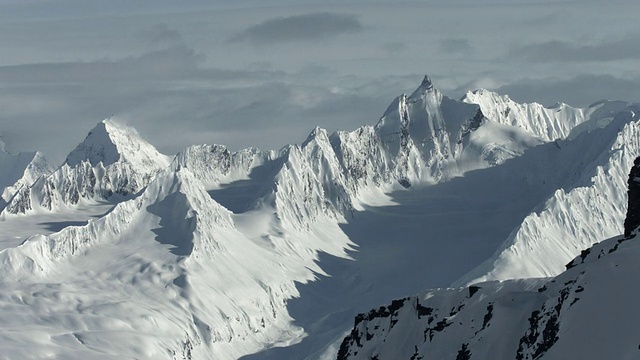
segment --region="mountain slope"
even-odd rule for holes
[[[565,264],[583,249],[605,238],[611,237],[622,232],[622,224],[625,216],[627,171],[640,151],[638,140],[640,133],[640,106],[632,105],[619,114],[605,128],[583,134],[571,142],[558,143],[561,150],[555,155],[568,171],[569,176],[554,194],[531,212],[512,233],[491,258],[458,281],[454,285],[461,285],[490,280],[502,280],[519,277],[537,277],[557,275],[563,269]],[[551,168],[543,170],[548,178],[562,174],[562,170],[555,171]],[[577,156],[562,155],[574,152]]]
[[[461,101],[479,105],[483,113],[487,117],[496,123],[518,127],[546,141],[552,141],[558,139],[573,139],[583,132],[605,127],[619,112],[624,110],[630,103],[619,101],[601,101],[593,104],[587,108],[575,108],[563,103],[558,103],[551,107],[545,107],[538,103],[518,103],[510,99],[508,95],[501,95],[485,89],[467,92]]]
[[[302,335],[292,324],[286,310],[286,300],[297,295],[294,281],[305,282],[313,278],[313,271],[321,271],[313,262],[316,247],[339,256],[346,243],[324,244],[310,231],[305,242],[290,232],[285,236],[277,236],[278,222],[270,216],[267,209],[244,222],[210,198],[202,183],[187,169],[167,170],[150,183],[136,198],[120,203],[108,214],[83,226],[68,228],[48,236],[37,235],[26,240],[21,246],[0,251],[0,260],[4,274],[0,284],[4,290],[0,300],[4,309],[12,309],[1,326],[5,354],[23,358],[50,356],[70,358],[234,358],[259,349],[266,344]],[[272,231],[275,236],[251,238],[250,233],[266,215],[266,231]],[[54,334],[31,345],[29,355],[25,357],[23,344],[39,334]],[[331,232],[331,225],[322,223],[323,232]]]
[[[427,359],[431,358],[444,359],[564,359],[569,358],[592,359],[614,358],[619,359],[638,357],[637,334],[627,330],[635,328],[637,305],[640,295],[633,283],[640,274],[637,258],[640,254],[640,248],[634,240],[624,242],[618,237],[603,242],[590,249],[590,253],[602,255],[577,258],[579,263],[555,278],[480,283],[467,288],[430,290],[417,296],[396,300],[391,304],[358,316],[353,329],[340,348],[338,359]]]
[[[640,158],[636,158],[627,177],[630,193],[625,223],[625,237],[617,236],[588,248],[566,265],[566,271],[553,278],[544,278],[482,282],[463,288],[430,290],[417,296],[394,300],[391,304],[357,316],[351,333],[342,341],[337,359],[390,359],[403,358],[420,359],[429,358],[482,359],[490,358],[511,359],[561,359],[572,358],[591,359],[614,358],[618,359],[635,358],[639,353],[636,334],[627,330],[634,328],[638,310],[636,304],[640,297],[640,293],[633,284],[640,272],[637,259],[640,255],[640,246],[635,238],[638,225],[637,166]],[[619,117],[635,117],[632,112]]]

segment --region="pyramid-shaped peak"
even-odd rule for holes
[[[302,143],[303,148],[304,147],[309,143],[314,140],[319,141],[324,141],[328,143],[329,139],[329,136],[327,130],[318,126],[316,126],[311,132],[308,136],[306,140]]]
[[[88,161],[94,166],[101,162],[105,167],[117,162],[128,162],[134,165],[140,165],[152,163],[162,166],[168,165],[168,161],[167,157],[159,153],[154,147],[141,137],[135,129],[116,120],[109,118],[98,123],[88,134],[84,141],[77,146],[67,157],[65,163],[70,166],[74,166],[84,161]]]
[[[437,91],[434,87],[432,80],[428,75],[425,75],[421,83],[413,93],[409,96],[408,100],[416,100],[422,97],[423,95],[428,94],[435,94],[438,92]]]
[[[431,78],[427,75],[425,75],[422,81],[421,86],[427,89],[429,89],[433,88],[433,84]]]

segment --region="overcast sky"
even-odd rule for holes
[[[129,0],[0,0],[0,132],[10,152],[41,150],[58,164],[97,122],[112,115],[133,126],[164,153],[172,154],[193,143],[222,143],[236,150],[250,145],[268,150],[303,141],[314,126],[350,130],[364,124],[374,124],[397,94],[413,91],[427,73],[444,94],[457,98],[479,86],[506,93],[518,101],[536,101],[549,105],[559,101],[582,107],[603,98],[640,101],[640,23],[636,19],[640,6],[636,0],[617,1],[465,0],[443,1],[342,1],[329,6],[327,1],[227,0],[205,1]]]

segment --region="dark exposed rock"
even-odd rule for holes
[[[479,286],[470,285],[468,289],[469,293],[469,298],[471,298],[475,293],[481,289]]]
[[[473,118],[468,120],[465,124],[462,125],[462,129],[458,143],[462,143],[462,138],[466,137],[472,132],[478,129],[486,119],[484,115],[480,109],[478,110]]]
[[[460,350],[459,349],[458,353],[456,357],[456,360],[470,360],[471,358],[471,353],[469,349],[468,350],[468,345],[467,343],[463,343]]]
[[[624,236],[626,239],[633,237],[633,231],[640,226],[640,157],[637,157],[634,161],[634,165],[630,170],[628,182],[628,203],[627,214],[624,223]]]
[[[493,315],[493,303],[489,303],[489,304],[487,307],[487,312],[484,317],[483,320],[483,325],[481,330],[483,330],[488,326],[491,319]]]
[[[361,333],[360,329],[360,325],[377,318],[382,318],[391,317],[391,328],[398,322],[392,317],[397,315],[398,310],[402,308],[404,304],[410,298],[396,299],[387,307],[381,306],[377,309],[372,310],[366,314],[362,313],[357,315],[354,322],[354,327],[350,333],[343,341],[338,352],[337,359],[342,360],[349,358],[350,350],[354,345],[359,348],[363,347],[362,342],[363,334],[367,341],[373,339],[373,335],[367,332],[366,325],[364,327],[364,334]]]

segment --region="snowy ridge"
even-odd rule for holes
[[[43,154],[40,152],[25,152],[17,154],[9,154],[4,149],[4,144],[0,141],[0,189],[2,192],[0,202],[0,209],[3,209],[20,188],[30,186],[40,177],[48,174],[53,170]]]
[[[554,276],[561,272],[567,262],[583,249],[588,247],[604,238],[608,238],[622,232],[622,225],[625,215],[627,197],[626,192],[627,173],[640,149],[639,141],[640,137],[640,109],[636,105],[619,114],[606,128],[581,136],[575,140],[560,144],[560,152],[573,152],[582,156],[572,158],[566,165],[574,174],[562,186],[572,184],[570,190],[558,189],[546,202],[524,219],[522,223],[509,237],[490,259],[456,282],[456,286],[491,280],[503,280],[512,278]]]
[[[316,249],[343,257],[347,239],[331,242],[323,233],[335,225],[323,223],[303,235],[290,234],[256,240],[238,230],[232,214],[209,197],[203,184],[187,169],[161,173],[137,198],[119,203],[110,213],[81,227],[70,227],[49,236],[35,235],[19,246],[0,252],[3,274],[2,287],[9,290],[0,299],[6,308],[12,308],[16,316],[8,318],[0,328],[7,330],[22,320],[35,324],[35,319],[50,316],[46,306],[32,306],[23,298],[38,291],[41,302],[50,302],[61,293],[67,300],[58,304],[60,322],[51,325],[59,335],[33,345],[30,351],[36,358],[46,354],[68,358],[104,357],[111,358],[173,358],[232,359],[258,350],[266,344],[299,337],[303,333],[292,325],[286,310],[286,300],[297,294],[294,281],[305,282],[313,279],[313,271],[322,273],[314,262]],[[11,344],[22,344],[31,334],[28,326],[24,331],[2,332],[5,341]],[[123,327],[135,330],[124,338],[117,335]],[[63,288],[53,286],[44,288],[37,284],[64,282]],[[120,303],[127,304],[129,316],[123,318]],[[20,346],[16,345],[9,353],[20,354]],[[75,303],[82,303],[80,308],[63,308]],[[90,271],[85,270],[87,262],[91,263]],[[116,253],[120,261],[112,262]],[[67,339],[78,339],[68,345]]]
[[[487,139],[495,143],[496,137],[472,136],[485,120],[478,106],[449,99],[434,88],[429,78],[425,78],[411,96],[402,95],[394,100],[376,126],[364,126],[351,132],[338,131],[330,135],[324,129],[315,128],[303,144],[288,146],[277,152],[262,153],[251,148],[231,154],[224,146],[214,145],[193,146],[177,155],[174,166],[184,166],[190,169],[212,189],[235,181],[252,178],[257,168],[262,168],[262,189],[255,194],[251,208],[266,203],[272,204],[287,223],[301,230],[323,214],[333,219],[342,219],[359,206],[360,192],[385,191],[445,180],[467,170],[495,165],[507,158],[518,155],[527,148],[541,143],[530,135],[510,136],[510,144],[500,144],[514,149],[500,159],[487,149]],[[473,151],[464,152],[465,147],[469,147]]]
[[[339,162],[343,170],[344,177],[348,180],[346,185],[349,187],[351,192],[357,192],[358,188],[375,187],[379,188],[387,184],[392,183],[394,179],[392,171],[393,165],[387,157],[384,149],[375,131],[373,126],[363,126],[351,132],[341,131],[336,131],[330,137],[330,141]]]
[[[343,174],[343,170],[330,143],[326,130],[317,127],[301,146],[294,145],[287,149],[282,167],[275,177],[275,185],[272,195],[275,208],[283,221],[298,229],[302,229],[314,222],[321,216],[328,216],[334,219],[341,219],[352,210],[355,193],[350,193],[345,185],[346,180]]]
[[[33,212],[46,211],[73,206],[85,201],[98,201],[111,198],[115,194],[128,196],[136,193],[149,183],[154,176],[169,165],[169,158],[161,154],[151,145],[140,137],[132,128],[119,125],[112,120],[107,119],[99,123],[79,146],[69,154],[65,163],[50,175],[38,179],[33,185],[20,188],[4,210],[2,214],[23,214]]]
[[[502,124],[519,127],[536,136],[546,141],[552,141],[557,139],[574,138],[580,133],[603,127],[619,112],[627,107],[630,103],[615,101],[602,101],[594,104],[587,108],[575,108],[563,103],[558,103],[552,107],[546,107],[538,103],[518,103],[510,99],[508,95],[501,95],[485,89],[467,92],[461,101],[479,105],[484,115],[493,121]]]
[[[274,160],[278,157],[278,153],[274,151],[264,152],[254,148],[245,149],[235,152],[230,152],[226,146],[214,144],[215,145],[195,145],[191,146],[177,154],[171,165],[174,170],[183,167],[190,169],[194,176],[205,183],[206,187],[215,187],[221,184],[227,183],[248,178],[252,170],[257,167]]]
[[[566,359],[569,353],[572,358],[596,359],[613,358],[619,359],[634,358],[638,353],[636,334],[628,329],[634,328],[640,292],[632,284],[640,273],[640,266],[637,259],[640,254],[640,247],[635,240],[625,241],[617,237],[597,245],[574,261],[570,269],[554,278],[479,283],[466,288],[430,290],[419,295],[393,301],[391,304],[358,316],[353,329],[343,342],[338,355],[338,359],[452,359]]]
[[[140,215],[141,209],[166,197],[168,192],[179,190],[183,183],[182,179],[185,175],[179,172],[170,172],[161,179],[150,184],[143,194],[131,200],[118,203],[110,213],[97,220],[92,220],[85,226],[76,226],[68,227],[57,233],[47,236],[37,235],[28,239],[18,247],[0,252],[2,259],[1,263],[6,266],[3,270],[7,272],[7,277],[2,281],[15,281],[26,275],[47,274],[51,267],[51,263],[86,252],[91,247],[103,241],[115,238],[135,225],[135,217]],[[214,217],[219,224],[231,224],[228,214],[225,222],[220,215]],[[220,210],[226,214],[226,210]]]

